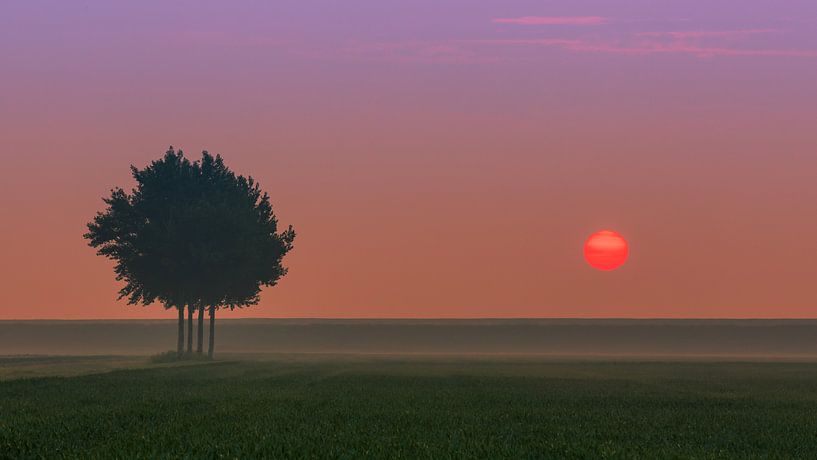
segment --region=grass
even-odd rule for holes
[[[816,363],[546,361],[529,358],[367,358],[327,357],[281,357],[267,360],[207,362],[183,365],[162,365],[90,375],[0,381],[0,457],[241,458],[255,457],[298,458],[817,458],[817,369]]]
[[[13,379],[57,376],[75,376],[87,374],[93,374],[120,369],[145,367],[147,363],[144,357],[132,356],[49,356],[24,355],[20,356],[0,356],[0,381]],[[0,421],[2,418],[2,413],[0,413]]]
[[[194,353],[186,353],[180,356],[177,351],[171,350],[150,356],[149,361],[153,364],[170,363],[188,361],[209,361],[211,360],[206,353],[202,354]]]

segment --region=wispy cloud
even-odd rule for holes
[[[621,46],[613,44],[597,43],[582,43],[567,48],[575,51],[613,53],[618,54],[641,55],[664,54],[686,54],[704,58],[709,58],[723,56],[730,56],[734,57],[743,56],[788,57],[817,57],[817,51],[813,50],[762,49],[746,49],[723,47],[714,47],[686,45],[676,43],[663,45],[658,44],[639,46]]]
[[[555,48],[575,52],[632,55],[683,54],[704,58],[724,56],[817,57],[817,50],[756,47],[757,43],[746,40],[752,36],[780,32],[777,28],[746,28],[744,29],[708,30],[651,31],[622,34],[611,31],[601,36],[595,34],[591,37],[573,37],[566,38],[554,37],[542,38],[473,40],[472,43],[483,45],[532,46]]]
[[[496,18],[491,21],[495,23],[523,25],[577,25],[581,26],[596,25],[600,25],[609,22],[608,18],[597,16],[525,16],[513,18]]]
[[[643,37],[665,37],[682,40],[691,39],[743,37],[753,35],[772,33],[780,31],[777,29],[765,28],[767,29],[749,29],[727,30],[701,30],[679,31],[645,32],[641,32],[636,35]]]
[[[648,41],[632,44],[625,44],[614,41],[594,41],[578,39],[510,39],[508,40],[479,40],[474,43],[494,45],[527,45],[557,48],[570,51],[592,53],[604,53],[628,55],[684,54],[705,58],[724,56],[810,57],[817,57],[817,50],[769,49],[749,49],[729,47],[703,46],[679,42],[665,43]]]
[[[600,53],[627,56],[674,55],[686,55],[702,58],[731,57],[784,57],[817,58],[817,50],[787,49],[767,49],[745,48],[715,44],[703,44],[696,41],[699,36],[689,41],[674,36],[668,41],[661,36],[635,34],[621,39],[612,38],[600,39],[566,38],[457,40],[437,42],[433,41],[409,41],[362,43],[351,44],[343,49],[341,55],[357,59],[406,63],[457,63],[461,64],[496,63],[518,58],[496,49],[496,47],[512,46],[549,48],[579,53]],[[716,37],[720,35],[705,35]]]
[[[494,38],[488,39],[383,41],[312,44],[300,43],[260,36],[245,36],[211,32],[185,32],[179,37],[186,43],[210,46],[252,47],[275,49],[276,51],[311,59],[328,59],[347,58],[363,60],[406,63],[457,63],[461,64],[494,63],[517,59],[527,59],[533,57],[530,53],[509,53],[499,48],[508,46],[549,48],[578,53],[602,53],[635,56],[662,55],[687,55],[703,58],[752,56],[761,57],[784,57],[817,58],[817,50],[780,47],[764,47],[762,41],[751,39],[755,36],[782,32],[772,28],[744,28],[746,29],[651,31],[621,33],[614,30],[594,30],[592,34],[572,33],[568,36],[555,36],[539,38]],[[596,16],[559,16],[555,17],[527,16],[519,18],[498,18],[493,22],[519,24],[556,24],[589,25],[606,23],[607,18]]]

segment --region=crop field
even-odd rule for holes
[[[301,458],[817,458],[817,364],[805,362],[676,362],[567,360],[515,357],[296,356],[290,355],[179,365],[129,364],[130,368],[92,374],[18,378],[9,369],[34,363],[4,362],[7,378],[0,382],[0,458],[111,458],[246,458],[250,457]],[[38,375],[46,375],[53,362],[42,362]],[[53,373],[60,375],[66,366],[62,362]]]

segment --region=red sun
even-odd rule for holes
[[[629,250],[627,241],[618,233],[610,230],[603,230],[592,234],[585,243],[584,248],[584,255],[587,262],[594,268],[606,271],[613,270],[624,264],[628,256]]]

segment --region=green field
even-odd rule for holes
[[[66,376],[23,378],[11,371],[22,366],[41,367],[40,374],[63,371],[52,362],[22,359],[3,362],[6,379],[0,383],[0,456],[10,458],[42,457],[197,458],[297,457],[320,458],[761,458],[817,458],[817,364],[789,362],[729,362],[569,361],[505,357],[475,358],[433,357],[274,356],[257,360],[235,360],[189,365],[150,365],[101,373]]]

